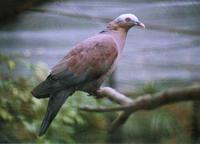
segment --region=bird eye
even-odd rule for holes
[[[128,17],[124,20],[127,22],[131,21],[131,18]]]

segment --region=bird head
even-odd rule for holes
[[[123,14],[119,16],[111,22],[111,25],[113,25],[113,27],[118,28],[123,28],[128,30],[129,29],[134,26],[138,26],[142,28],[145,28],[145,25],[141,22],[139,20],[135,15],[131,14]]]

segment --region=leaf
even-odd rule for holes
[[[14,70],[16,67],[16,62],[12,60],[8,60],[7,63],[9,71],[10,70]]]
[[[11,114],[5,110],[1,108],[0,109],[0,117],[4,120],[6,120],[11,121],[13,118]]]

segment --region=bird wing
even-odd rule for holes
[[[53,80],[58,81],[60,82],[66,86],[73,86],[78,84],[96,79],[101,76],[108,72],[115,60],[118,54],[117,47],[117,46],[115,42],[111,36],[103,34],[98,35],[90,38],[76,45],[59,63],[53,67],[50,76]]]

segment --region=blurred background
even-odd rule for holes
[[[180,87],[200,82],[200,1],[196,0],[126,0],[122,1],[118,0],[99,0],[94,1],[90,0],[24,0],[20,1],[14,0],[0,2],[0,100],[0,143],[19,143],[23,142],[38,143],[150,143],[196,143],[200,142],[199,116],[200,112],[199,102],[187,102],[168,105],[149,112],[138,112],[131,117],[123,127],[113,134],[107,134],[107,129],[118,113],[92,113],[82,112],[77,109],[80,106],[90,105],[97,106],[101,105],[110,106],[112,102],[105,100],[96,100],[82,92],[77,92],[67,101],[49,129],[48,133],[42,137],[37,137],[37,132],[40,125],[47,106],[47,100],[39,100],[32,97],[30,93],[31,89],[46,77],[51,68],[78,42],[87,38],[99,32],[104,29],[108,21],[124,13],[133,13],[146,25],[146,29],[142,29],[134,28],[129,31],[123,54],[121,60],[115,73],[106,84],[133,98],[146,93],[153,93],[173,87]]]

